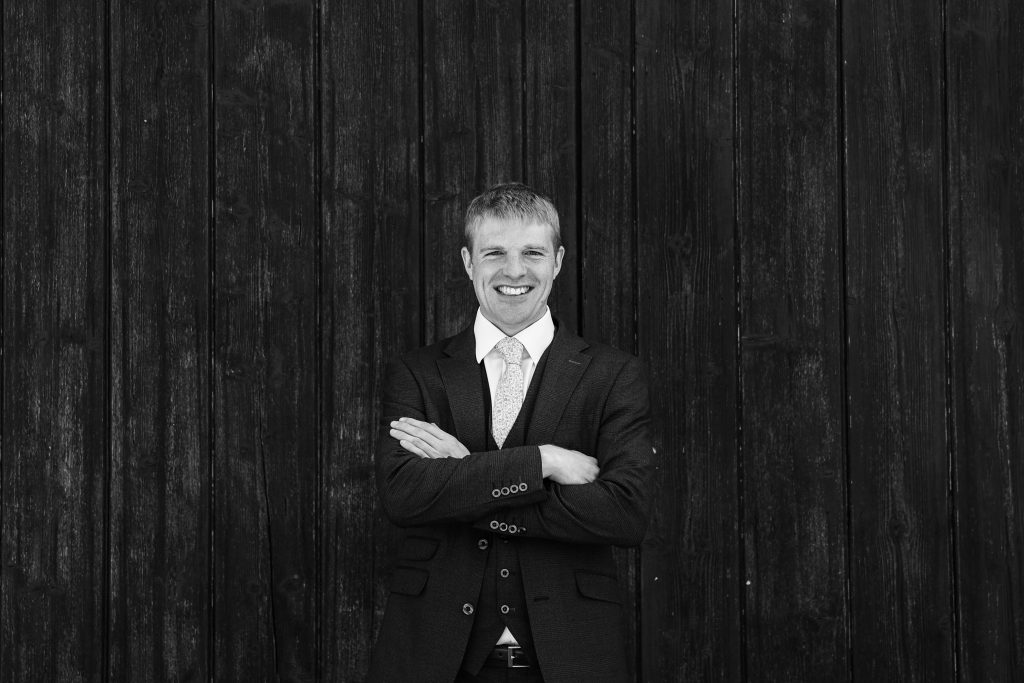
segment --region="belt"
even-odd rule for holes
[[[521,646],[515,645],[496,645],[488,656],[484,666],[498,666],[506,668],[529,668],[533,665]]]

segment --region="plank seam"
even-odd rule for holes
[[[575,44],[574,48],[575,90],[574,115],[575,121],[574,141],[575,147],[574,153],[576,172],[576,202],[575,211],[576,225],[575,238],[576,262],[577,266],[575,274],[577,285],[577,332],[582,336],[585,319],[584,293],[584,262],[583,237],[584,233],[583,216],[583,158],[582,135],[582,10],[581,3],[577,1],[574,5],[574,32]]]
[[[840,378],[843,411],[842,430],[844,484],[843,488],[845,537],[844,619],[848,680],[854,680],[853,628],[854,624],[852,570],[853,536],[850,448],[851,414],[849,396],[849,362],[847,246],[848,238],[847,197],[848,167],[846,153],[845,92],[843,0],[837,0],[835,19],[836,24],[837,132],[836,149],[839,166],[839,250],[841,270],[841,336],[840,351],[842,372]]]
[[[316,459],[316,493],[314,503],[314,594],[316,598],[314,606],[314,680],[323,680],[323,600],[324,594],[322,561],[323,555],[324,460],[323,417],[324,410],[323,384],[323,279],[324,267],[323,244],[324,222],[323,199],[323,159],[322,50],[323,16],[321,0],[313,0],[314,22],[314,131],[315,207],[316,237],[316,297],[315,302],[316,332],[315,375],[316,415],[315,419]]]
[[[632,294],[632,354],[639,355],[639,307],[640,303],[639,284],[639,151],[637,128],[637,84],[636,71],[638,46],[637,35],[637,0],[630,1],[630,116],[631,207]],[[634,672],[638,672],[638,679],[642,680],[643,653],[642,640],[642,564],[641,551],[637,549],[629,549],[634,578],[633,599],[635,607],[634,617],[636,628],[634,643]]]
[[[740,206],[742,195],[740,188],[740,137],[738,92],[740,84],[739,51],[739,0],[732,0],[732,118],[733,186],[734,190],[733,209],[734,312],[735,318],[735,370],[736,480],[739,577],[740,680],[744,682],[748,680],[747,603],[746,577],[748,573],[745,538],[746,533],[744,464],[743,457],[743,375],[741,334],[742,330],[742,263]]]
[[[111,310],[113,302],[112,259],[112,209],[113,203],[111,173],[112,159],[111,147],[112,143],[112,90],[111,1],[104,2],[104,130],[105,134],[104,181],[104,193],[106,201],[104,221],[104,274],[105,280],[104,323],[104,432],[103,523],[103,579],[102,632],[101,677],[108,682],[111,676],[110,638],[111,620],[111,493],[112,461],[112,348],[112,319]]]
[[[952,285],[952,231],[950,189],[950,162],[949,97],[948,2],[944,0],[939,5],[942,55],[941,74],[942,109],[941,114],[942,136],[942,175],[941,179],[944,276],[943,299],[945,324],[944,329],[944,343],[945,385],[944,389],[948,483],[947,488],[947,508],[950,543],[949,561],[951,628],[952,632],[950,641],[953,672],[953,680],[960,680],[960,617],[961,611],[959,597],[959,534],[957,512],[958,493],[955,413],[953,399],[953,376]]]
[[[215,0],[207,0],[207,36],[208,79],[207,88],[208,103],[207,162],[208,186],[207,287],[207,440],[209,449],[207,507],[208,528],[207,551],[207,584],[208,602],[206,650],[207,658],[207,680],[212,683],[216,680],[216,590],[215,580],[216,502],[216,441],[215,418],[216,383],[215,379],[216,297],[216,80],[215,42],[216,26]]]

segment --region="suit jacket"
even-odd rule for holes
[[[485,399],[472,329],[414,352],[388,365],[375,466],[377,486],[387,517],[407,531],[398,553],[385,614],[371,662],[370,681],[451,683],[463,659],[483,579],[487,541],[492,534],[516,540],[533,642],[545,681],[622,681],[628,679],[621,591],[611,546],[638,546],[647,527],[652,475],[648,387],[638,359],[605,345],[587,342],[558,326],[551,344],[523,446],[486,451]],[[403,416],[431,422],[458,438],[471,452],[465,458],[423,459],[405,451],[389,433],[389,422]],[[542,478],[539,445],[550,443],[597,457],[600,469],[598,480],[586,485],[561,485]]]

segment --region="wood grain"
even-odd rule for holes
[[[937,681],[953,679],[952,619],[945,394],[945,262],[943,224],[943,145],[941,23],[940,8],[924,1],[883,7],[855,2],[843,4],[843,78],[846,142],[846,232],[847,410],[850,478],[852,647],[855,676],[870,680]]]
[[[209,288],[209,172],[208,27],[205,2],[135,3],[118,0],[111,5],[111,115],[112,119],[111,178],[112,237],[110,254],[113,286],[111,306],[111,402],[112,419],[110,676],[112,680],[207,680],[210,609],[209,560]]]
[[[2,578],[0,588],[0,680],[99,680],[104,670],[106,585],[105,494],[108,457],[106,390],[108,355],[106,322],[108,287],[106,268],[108,205],[106,199],[107,122],[105,112],[103,7],[87,3],[6,2],[3,7],[3,299],[2,506]]]
[[[1024,675],[1024,461],[1024,237],[1020,229],[1024,211],[1024,123],[1020,116],[1024,103],[1021,75],[1024,63],[1024,6],[1007,0],[988,2],[960,0],[949,3],[947,14],[948,181],[949,185],[950,307],[956,519],[955,523],[960,681],[1020,680]]]
[[[741,435],[745,593],[746,677],[750,680],[840,681],[849,679],[847,647],[845,462],[843,450],[842,337],[843,315],[837,100],[836,18],[833,6],[801,0],[775,0],[740,6],[737,27],[737,187],[740,251]]]
[[[316,649],[316,532],[318,480],[318,256],[319,230],[316,191],[315,29],[317,18],[310,4],[226,2],[215,5],[215,76],[216,162],[214,441],[215,477],[214,565],[216,670],[212,674],[242,680],[313,680],[318,656]]]
[[[419,62],[418,3],[408,0],[368,0],[362,3],[332,2],[323,5],[322,124],[324,241],[322,254],[324,303],[322,344],[324,473],[322,533],[318,540],[322,551],[323,580],[322,680],[356,681],[365,679],[375,630],[380,624],[387,595],[388,570],[400,531],[384,519],[377,497],[372,464],[379,417],[383,369],[387,362],[420,344],[420,307]]]
[[[638,1],[636,23],[637,200],[638,214],[638,336],[640,355],[651,371],[657,472],[653,520],[642,550],[642,667],[644,681],[741,680],[740,568],[738,547],[739,507],[737,496],[736,352],[732,66],[732,12],[728,5],[684,1],[673,5]]]
[[[459,253],[463,245],[464,214],[473,197],[496,183],[521,180],[524,173],[522,103],[523,92],[522,18],[521,3],[513,0],[434,2],[423,1],[423,19],[424,173],[424,286],[425,342],[430,343],[456,333],[471,323],[478,305]]]
[[[561,237],[566,251],[548,302],[553,314],[560,323],[575,331],[579,329],[577,212],[578,208],[577,137],[576,22],[578,7],[573,0],[544,1],[524,0],[523,49],[525,62],[523,135],[525,143],[523,181],[552,199],[558,211]]]

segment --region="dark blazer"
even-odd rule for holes
[[[385,615],[371,661],[370,681],[452,683],[463,659],[483,581],[488,537],[515,538],[535,650],[546,682],[628,680],[622,600],[611,546],[638,546],[647,526],[652,474],[648,387],[638,359],[605,345],[587,342],[558,326],[547,355],[524,446],[486,451],[485,396],[472,328],[431,346],[417,350],[388,366],[375,464],[378,491],[388,518],[407,531],[399,549]],[[456,437],[472,452],[464,458],[424,459],[405,451],[389,433],[389,422],[403,416],[429,421]],[[598,459],[600,476],[591,484],[563,486],[542,478],[539,445],[548,443],[585,453]]]

